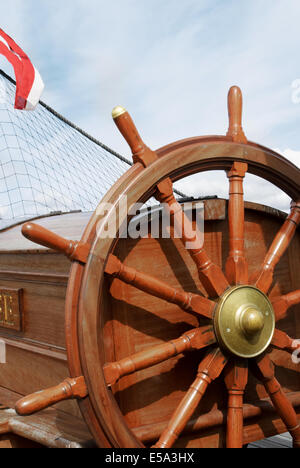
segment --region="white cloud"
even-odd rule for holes
[[[281,154],[286,158],[289,160],[299,168],[300,168],[300,151],[293,150],[288,148],[282,151],[275,149],[275,151]]]
[[[290,85],[298,76],[297,59],[299,42],[298,23],[300,4],[295,0],[291,0],[287,9],[285,1],[255,0],[251,2],[188,0],[182,2],[151,0],[144,2],[136,0],[116,0],[110,3],[103,0],[71,1],[44,0],[37,5],[35,0],[24,2],[13,0],[8,5],[2,20],[8,31],[20,42],[35,61],[46,83],[45,99],[63,113],[119,151],[127,153],[128,149],[116,132],[110,118],[110,111],[118,102],[128,107],[149,143],[156,147],[186,136],[198,134],[225,133],[227,124],[226,113],[226,94],[230,85],[239,83],[245,94],[245,129],[250,138],[272,146],[287,146],[292,143],[284,138],[292,132],[287,126],[295,127],[300,107],[291,104]]]
[[[251,2],[194,0],[186,0],[182,2],[151,0],[144,2],[137,0],[115,0],[109,3],[103,0],[63,0],[44,0],[44,2],[12,0],[7,6],[2,18],[2,27],[21,44],[40,70],[46,85],[44,98],[51,105],[108,145],[129,157],[129,149],[116,129],[110,117],[111,109],[118,104],[126,106],[130,111],[147,143],[155,148],[185,137],[206,134],[224,134],[227,129],[226,99],[228,88],[233,84],[241,85],[244,95],[244,129],[248,138],[270,147],[287,148],[300,148],[300,134],[298,130],[300,106],[291,102],[291,83],[300,76],[297,58],[300,46],[299,25],[300,3],[296,0],[285,1],[255,0]],[[180,184],[180,188],[196,195],[216,194],[227,197],[227,182],[224,175],[208,174]],[[288,210],[288,199],[269,185],[248,176],[246,182],[246,198],[261,202],[258,193],[264,193],[264,203]],[[289,149],[279,152],[295,163],[299,153]]]

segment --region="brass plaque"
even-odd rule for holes
[[[0,327],[14,330],[18,331],[22,331],[23,327],[22,298],[22,289],[4,289],[0,288]]]

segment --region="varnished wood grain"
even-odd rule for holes
[[[243,107],[242,94],[241,90],[238,86],[234,86],[230,88],[228,95],[228,106],[229,124],[229,128],[227,133],[227,137],[231,138],[233,142],[247,143],[247,140],[245,136],[244,132],[242,128],[242,105]]]
[[[277,321],[281,320],[287,316],[287,312],[290,307],[292,306],[300,303],[300,290],[297,290],[282,296],[273,299],[272,303],[274,310],[275,316]]]
[[[242,360],[234,359],[230,367],[225,372],[225,383],[229,394],[228,403],[227,421],[226,444],[227,448],[242,448],[243,444],[243,421],[244,417],[243,412],[243,401],[245,389],[248,382],[248,364],[246,360]]]
[[[89,448],[96,447],[88,430],[85,423],[79,418],[68,415],[63,412],[51,409],[41,412],[35,416],[20,417],[12,409],[2,409],[0,412],[0,428],[3,428],[2,435],[2,440],[10,442],[13,448],[41,448],[45,447],[54,448]]]
[[[262,380],[267,391],[279,415],[285,424],[293,439],[294,448],[300,448],[300,425],[295,411],[293,407],[283,391],[279,383],[275,377],[275,371],[273,363],[268,356],[264,355],[256,360],[257,366],[257,376]]]
[[[132,287],[122,283],[117,279],[112,283],[111,292],[114,299],[111,307],[114,312],[114,332],[116,347],[116,357],[121,359],[133,353],[148,349],[166,340],[176,338],[182,330],[182,320],[187,321],[187,314],[169,304],[161,311],[161,301],[150,297]],[[175,384],[176,377],[182,382],[193,381],[193,369],[186,359],[173,358],[170,363],[164,363],[152,369],[140,371],[135,375],[126,377],[113,389],[129,424],[137,429],[145,425],[163,427],[183,396],[187,386]],[[175,251],[171,247],[171,242],[166,240],[162,244],[148,238],[137,242],[123,240],[115,251],[119,258],[126,258],[126,265],[140,269],[146,268],[149,273],[163,279],[170,278],[169,284],[175,287],[183,286],[184,289],[193,290],[193,284],[201,289],[201,284],[197,278],[197,271],[178,239],[175,246],[179,256],[174,256]],[[272,239],[281,225],[282,218],[272,211],[259,211],[257,207],[247,203],[245,215],[245,235],[246,253],[251,272],[255,269],[255,265],[262,262]],[[205,239],[207,249],[215,262],[225,262],[228,252],[226,232],[228,219],[221,221],[207,221]],[[213,406],[213,400],[218,401],[225,409],[227,397],[222,388],[211,388],[198,407],[197,416]],[[288,291],[289,283],[285,273],[289,267],[288,258],[286,255],[282,260],[281,268],[276,272],[276,285],[275,293]],[[262,399],[266,397],[264,387],[250,378],[246,401],[256,401],[258,392]],[[280,373],[285,383],[285,389],[295,390],[296,365],[287,372],[283,366]],[[175,273],[168,264],[168,258],[177,263]],[[282,366],[286,365],[281,354],[277,354],[276,360]],[[165,322],[161,325],[157,318],[162,316],[170,322],[167,327]],[[155,252],[157,263],[151,266],[147,259],[151,259]],[[188,267],[188,273],[183,267],[184,262]],[[134,391],[135,405],[131,400]],[[161,333],[157,334],[156,330],[161,328]],[[182,257],[183,264],[179,263]]]
[[[72,399],[83,399],[89,394],[85,382],[84,377],[79,377],[75,379],[66,379],[58,385],[26,396],[18,401],[15,406],[16,412],[20,415],[31,415],[62,401]]]
[[[248,267],[244,250],[244,199],[243,180],[248,167],[246,163],[235,163],[227,174],[229,181],[229,196],[228,213],[229,235],[229,252],[226,264],[226,275],[228,280],[231,285],[239,285],[248,283]]]
[[[154,296],[175,304],[185,310],[194,312],[208,318],[212,318],[215,307],[215,303],[202,296],[186,292],[172,287],[153,276],[140,272],[121,263],[114,255],[110,255],[106,266],[105,273],[121,280],[131,285]]]
[[[45,353],[36,353],[34,349],[28,349],[8,345],[6,347],[6,364],[1,364],[0,382],[0,386],[6,388],[11,391],[23,396],[39,391],[43,389],[57,385],[57,383],[62,381],[69,376],[68,366],[66,360],[62,361],[55,357],[49,356],[45,349]],[[78,417],[80,412],[75,401],[65,401],[57,404],[57,408],[59,408],[67,413],[74,415]]]
[[[30,241],[48,248],[57,251],[61,252],[65,255],[71,260],[76,260],[86,264],[90,248],[87,244],[66,239],[60,236],[52,231],[46,229],[42,226],[40,226],[34,223],[25,223],[22,228],[22,232],[23,236],[30,240]]]
[[[300,349],[300,344],[299,340],[292,338],[282,331],[278,330],[275,330],[274,335],[272,341],[272,345],[273,345],[279,348],[287,351],[291,353],[293,353],[299,349]]]
[[[117,278],[111,286],[112,300],[107,299],[108,282],[104,276],[104,270],[109,254],[120,247],[112,240],[103,239],[95,243],[96,225],[101,235],[101,224],[95,213],[84,234],[83,241],[93,245],[89,261],[85,269],[77,264],[72,266],[73,290],[69,290],[67,321],[68,353],[72,377],[77,377],[82,370],[92,391],[89,397],[90,406],[80,406],[87,411],[87,420],[99,445],[124,446],[142,446],[129,428],[137,427],[142,421],[149,422],[150,418],[159,423],[167,420],[186,391],[194,363],[183,356],[175,356],[167,363],[160,363],[153,369],[142,370],[134,376],[127,376],[113,388],[116,400],[106,387],[102,370],[105,356],[114,353],[116,362],[147,347],[149,343],[162,344],[169,340],[176,339],[188,330],[199,326],[199,319],[170,303],[161,310],[161,300],[151,297],[151,301],[141,292],[127,284],[121,286]],[[249,144],[246,152],[244,144],[230,142],[228,138],[207,138],[173,144],[157,152],[158,159],[143,168],[140,161],[106,198],[115,204],[121,193],[129,196],[129,202],[144,200],[146,196],[156,194],[157,182],[169,178],[192,174],[198,170],[215,169],[229,170],[234,162],[245,162],[249,167],[249,172],[262,176],[267,165],[270,169],[266,174],[266,179],[275,183],[296,199],[299,187],[298,174],[290,163],[285,162],[273,152],[253,144]],[[190,256],[174,240],[168,247],[148,238],[149,244],[143,242],[138,247],[129,241],[125,242],[123,253],[119,258],[128,266],[170,281],[173,288],[189,285],[188,290],[196,294],[205,290],[204,285],[198,277],[196,264],[190,262]],[[245,255],[249,264],[249,270],[254,271],[265,256],[270,237],[278,223],[275,219],[267,221],[256,212],[246,219],[248,234],[245,240]],[[222,270],[228,251],[226,244],[228,237],[227,223],[221,221],[210,226],[205,234],[206,239],[205,250],[209,259]],[[213,409],[216,403],[224,408],[224,389],[216,382],[197,408],[197,417],[204,410]],[[273,297],[287,293],[290,280],[288,273],[289,259],[284,256],[274,279]],[[295,383],[296,368],[286,362],[284,352],[278,350],[274,355],[288,373],[284,383],[284,391],[292,388]],[[262,386],[252,380],[245,396],[249,402],[264,395]],[[202,438],[210,445],[222,442],[221,428],[214,431],[206,431]],[[127,426],[120,414],[116,401],[121,402],[120,406],[126,418]],[[157,255],[155,265],[152,259],[155,250]],[[256,428],[251,436],[262,431]],[[161,191],[167,193],[168,188],[161,187]],[[114,350],[107,349],[114,342]],[[199,360],[204,357],[199,350]],[[136,255],[139,247],[141,255]],[[255,249],[256,241],[260,247]],[[185,443],[184,437],[179,443]],[[201,439],[197,434],[195,440]]]
[[[224,368],[227,362],[227,360],[221,351],[218,349],[210,352],[205,358],[199,366],[197,378],[191,386],[173,415],[167,427],[160,437],[159,441],[155,444],[154,448],[168,448],[172,447],[178,438],[197,407],[207,389],[208,385],[220,375]]]
[[[264,399],[251,404],[243,404],[243,415],[244,425],[242,437],[245,445],[251,441],[265,438],[272,434],[272,422],[276,421],[275,425],[277,426],[281,423],[282,428],[281,432],[284,432],[285,428],[281,420],[279,421],[274,407],[270,399]],[[207,413],[202,414],[196,418],[192,417],[183,430],[183,435],[192,436],[194,445],[189,445],[196,448],[199,444],[205,448],[205,435],[210,429],[225,432],[226,428],[227,409],[219,409],[215,408]],[[142,426],[132,429],[138,438],[148,445],[158,439],[160,435],[166,428],[168,422],[161,422],[161,423]],[[299,393],[289,393],[287,397],[295,408],[299,416],[300,411],[300,397]],[[251,426],[251,421],[256,418],[256,422]],[[268,432],[264,432],[268,426]],[[257,435],[253,436],[254,432]]]
[[[113,385],[123,376],[155,365],[189,350],[199,350],[216,342],[214,331],[212,326],[203,327],[186,332],[182,337],[164,344],[154,347],[126,358],[120,361],[106,364],[104,367],[104,373],[106,381],[109,386]]]
[[[177,235],[188,249],[191,256],[197,267],[199,276],[206,290],[211,297],[219,297],[229,286],[224,274],[218,265],[214,264],[208,255],[202,243],[201,236],[197,228],[193,227],[191,222],[183,211],[181,206],[176,199],[173,190],[173,185],[171,179],[167,177],[163,180],[157,182],[155,196],[162,205],[163,203],[171,218],[171,222]],[[114,119],[117,126],[129,145],[133,154],[133,159],[135,163],[140,163],[147,167],[159,159],[157,153],[151,150],[146,146],[138,132],[129,113],[127,111]],[[193,246],[187,247],[189,244]]]
[[[271,246],[270,247],[263,264],[260,272],[256,274],[257,278],[256,277],[255,285],[264,292],[267,293],[271,286],[275,267],[278,263],[288,247],[293,237],[300,222],[300,203],[292,203],[291,212],[289,216],[277,234]]]
[[[256,209],[250,210],[251,205],[246,204],[246,230],[248,233],[246,236],[246,245],[251,247],[251,257],[249,257],[250,267],[253,271],[256,262],[262,261],[267,248],[270,238],[271,240],[272,235],[278,228],[280,221],[277,221],[276,214],[264,212],[260,215],[261,212]],[[206,244],[210,254],[213,256],[214,261],[219,262],[226,257],[226,238],[223,238],[224,247],[220,250],[222,236],[217,235],[217,232],[226,233],[226,228],[227,220],[216,221],[207,219],[209,226],[207,226],[208,231],[206,233]],[[42,272],[38,274],[43,274],[43,269],[48,268],[48,271],[58,271],[65,275],[64,271],[68,271],[69,265],[68,260],[62,256],[60,257],[54,254],[49,255],[45,254],[42,258],[42,262],[38,261],[34,257],[31,262],[26,262],[24,254],[20,253],[20,258],[24,258],[23,263],[15,263],[16,267],[16,271],[20,271],[20,267],[24,268],[33,265],[36,271]],[[156,245],[155,241],[150,241],[149,248],[143,248],[139,254],[138,249],[135,253],[135,246],[132,252],[133,256],[132,259],[143,259],[141,264],[133,262],[130,264],[141,268],[143,267],[143,262],[146,263],[143,256],[146,254],[148,259],[152,256]],[[288,284],[286,281],[286,268],[288,268],[287,257],[285,257],[283,265],[286,265],[278,271],[277,277],[282,284],[281,288],[276,290],[282,293],[288,292]],[[193,284],[186,276],[186,272],[182,270],[180,274],[185,288],[193,290],[191,285]],[[197,279],[197,273],[192,263],[189,268],[193,279],[192,281],[196,283],[201,290],[201,284]],[[162,274],[162,277],[170,277],[172,270],[166,270],[166,267],[159,264],[159,269]],[[147,341],[145,341],[145,337],[141,337],[141,345],[145,350],[149,344],[151,347],[151,342],[148,337]],[[141,425],[143,420],[149,421],[149,416],[146,416],[147,410],[146,406],[145,413],[145,418],[137,418],[137,428]],[[205,410],[210,404],[209,400],[206,399],[203,403],[203,407],[199,407],[199,411],[205,412]],[[35,383],[35,389],[37,390],[45,387],[45,383],[40,382],[39,384]],[[145,295],[141,293],[139,298],[140,304],[145,304]],[[175,283],[172,279],[174,287],[182,286],[175,278]],[[124,327],[120,332],[120,336],[124,342]],[[166,416],[166,411],[162,415],[161,424],[167,424],[163,421]],[[183,250],[180,250],[179,243],[176,243],[177,247],[180,251],[180,255],[185,255]],[[252,246],[253,238],[258,240],[259,244]],[[158,412],[153,412],[153,420],[157,419]],[[174,405],[177,404],[174,398],[175,393],[170,402]],[[49,282],[46,277],[44,281],[50,283],[54,281],[49,278]],[[160,306],[158,300],[157,305],[157,312],[159,313]],[[163,250],[156,254],[163,257]],[[126,388],[128,384],[124,380],[123,388]],[[113,288],[114,294],[117,290],[120,291],[119,288]],[[116,311],[119,309],[120,305],[116,303]],[[214,394],[220,396],[220,389]],[[64,263],[62,264],[57,261],[61,258]],[[62,303],[61,312],[63,317],[63,301]],[[199,438],[194,440],[198,440],[197,444],[201,445]],[[3,266],[7,267],[7,261],[5,261]],[[177,400],[180,398],[179,394],[175,396]],[[255,255],[252,259],[252,252],[255,251]],[[287,380],[285,380],[287,388],[289,384]],[[135,352],[138,347],[130,350]],[[145,245],[150,240],[144,240]],[[45,263],[48,258],[51,263]],[[259,432],[259,426],[257,426],[257,435]],[[172,258],[172,251],[170,251],[170,258]],[[148,409],[151,413],[151,404]],[[164,314],[165,314],[167,310],[163,310]],[[205,441],[205,437],[203,435],[203,441]],[[260,244],[260,250],[257,248]],[[211,229],[214,224],[215,228]],[[261,236],[259,240],[257,236]],[[27,278],[26,274],[23,278]],[[171,335],[170,338],[175,337]],[[23,280],[20,276],[19,279]],[[192,324],[194,319],[193,318],[191,324]],[[223,201],[219,202],[223,204]],[[249,250],[249,256],[250,254],[250,248]],[[52,257],[54,261],[52,263]],[[35,279],[34,275],[32,279]],[[126,307],[130,307],[130,303],[129,305]],[[174,318],[174,324],[175,322],[175,316]],[[255,393],[253,390],[253,396]],[[211,442],[213,445],[212,439]],[[131,245],[130,249],[132,249]]]

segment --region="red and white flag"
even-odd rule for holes
[[[34,110],[38,103],[42,94],[44,87],[43,81],[39,73],[23,50],[14,42],[12,38],[5,33],[1,28],[0,31],[0,54],[4,55],[14,68],[16,80],[16,87],[15,108],[22,110]]]

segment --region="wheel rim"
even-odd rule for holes
[[[80,363],[74,363],[70,352],[71,370],[84,373],[90,392],[90,400],[92,407],[89,412],[96,414],[97,420],[111,445],[127,447],[134,446],[140,446],[140,442],[136,439],[121,416],[120,411],[110,393],[107,389],[102,371],[101,348],[96,331],[99,326],[98,304],[101,297],[94,291],[101,291],[104,266],[108,256],[114,247],[115,241],[106,240],[100,243],[94,240],[97,217],[94,215],[83,237],[83,241],[93,241],[90,257],[84,272],[80,272],[82,279],[80,293],[72,291],[72,299],[67,302],[67,317],[74,319],[74,309],[78,313],[79,333],[79,342],[74,338],[77,333],[71,333],[73,339],[68,342],[69,349],[79,348]],[[131,171],[123,180],[124,193],[129,193],[129,204],[144,200],[151,195],[157,182],[171,174],[174,179],[184,176],[198,171],[219,169],[228,170],[234,161],[242,161],[248,163],[250,172],[257,175],[262,176],[265,170],[269,172],[266,179],[285,191],[291,197],[298,199],[300,175],[299,170],[275,153],[253,144],[244,145],[232,143],[223,138],[198,138],[196,144],[194,139],[172,145],[157,152],[164,155],[151,168],[135,167],[135,174]],[[120,189],[120,185],[105,197],[105,202],[114,201]],[[80,267],[77,265],[72,268],[71,278],[77,276],[77,283]],[[118,430],[111,424],[107,423],[109,413],[111,417],[111,421],[118,420]],[[98,350],[97,359],[88,359],[93,348]],[[94,421],[92,429],[97,441],[101,443]],[[87,405],[85,401],[83,411],[87,417]],[[213,151],[217,151],[217,156],[213,156]],[[66,319],[71,329],[70,320]],[[98,234],[102,227],[98,226]],[[144,187],[140,192],[138,187]],[[156,177],[152,177],[155,171]]]

